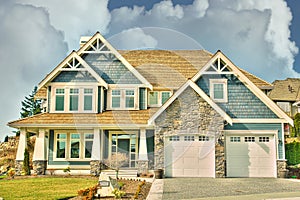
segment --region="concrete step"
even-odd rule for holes
[[[119,169],[118,176],[119,177],[137,177],[137,175],[138,171],[136,170],[131,170],[133,169],[127,170],[122,170],[124,169],[120,170]],[[101,173],[105,173],[106,175],[111,177],[114,178],[116,177],[116,171],[114,170],[102,170]]]

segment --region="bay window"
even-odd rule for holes
[[[93,110],[92,109],[93,97],[93,89],[89,89],[85,88],[84,91],[84,110],[87,111]]]
[[[113,90],[112,93],[112,108],[120,108],[121,102],[120,103],[121,99],[121,91],[119,90]]]
[[[54,91],[56,91],[55,96],[55,110],[58,111],[64,111],[64,100],[65,90],[60,88],[58,88]]]
[[[135,109],[136,107],[136,100],[137,102],[136,95],[136,90],[134,89],[112,89],[109,93],[110,96],[107,98],[110,99],[108,103],[110,108],[113,109]]]
[[[134,90],[126,90],[126,97],[125,102],[126,100],[125,107],[128,108],[133,108],[134,106],[134,97],[135,95]]]
[[[64,133],[59,133],[61,134],[57,134],[56,141],[56,158],[66,158],[66,151],[67,135]]]
[[[70,105],[69,110],[72,111],[78,111],[79,95],[79,89],[75,89],[71,88],[70,91],[70,102],[69,107]]]
[[[71,151],[70,156],[72,158],[79,158],[80,152],[80,134],[76,133],[72,133],[71,135],[70,148],[70,153]]]

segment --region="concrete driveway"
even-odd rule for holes
[[[292,200],[300,199],[300,181],[292,179],[285,179],[263,178],[225,178],[223,179],[219,178],[215,179],[211,178],[167,178],[163,180],[163,198],[161,198],[165,200],[172,199],[245,199],[246,200],[269,199],[281,198],[286,199],[294,199]]]

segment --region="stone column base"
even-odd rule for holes
[[[95,176],[99,176],[101,172],[101,170],[107,169],[107,166],[103,164],[103,162],[99,160],[91,160],[90,163],[90,174]]]
[[[225,157],[225,153],[224,145],[220,145],[218,142],[215,146],[215,177],[218,178],[225,178],[226,170]]]
[[[47,161],[43,160],[39,161],[41,160],[36,160],[34,161],[33,162],[33,171],[35,172],[32,172],[36,175],[45,175],[46,168],[47,164]]]
[[[23,160],[16,160],[15,163],[15,175],[19,176],[22,175],[23,165]]]
[[[277,177],[280,178],[286,178],[286,177],[288,173],[286,160],[277,160]]]
[[[147,174],[148,172],[148,165],[149,161],[147,160],[138,160],[137,162],[138,174],[143,174],[143,173]]]

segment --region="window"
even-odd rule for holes
[[[149,104],[152,105],[157,105],[158,103],[158,92],[149,92]]]
[[[180,141],[180,137],[177,135],[175,136],[171,136],[169,137],[169,141]]]
[[[187,135],[189,136],[184,136],[184,141],[194,141],[194,136],[193,136]]]
[[[88,111],[92,110],[93,96],[93,89],[88,88],[90,89],[85,88],[84,91],[84,111]]]
[[[112,108],[120,108],[121,93],[121,91],[119,90],[112,90]]]
[[[148,93],[148,105],[151,106],[160,106],[164,104],[169,98],[171,96],[171,92],[167,91],[152,91]]]
[[[78,111],[79,95],[79,89],[75,89],[71,88],[70,91],[70,99],[69,110],[72,111]]]
[[[259,142],[269,142],[269,137],[263,136],[261,137],[259,137]]]
[[[209,137],[207,136],[200,135],[199,137],[199,141],[209,141]]]
[[[92,149],[93,141],[93,134],[87,133],[85,134],[84,135],[84,141],[85,139],[84,144],[85,148],[84,157],[87,158],[91,158]]]
[[[64,133],[60,133],[62,134],[57,134],[56,141],[57,141],[56,144],[56,158],[66,158],[66,147],[67,135]]]
[[[291,107],[289,102],[277,102],[277,105],[285,112],[290,112],[291,111]]]
[[[55,109],[57,111],[64,111],[64,93],[65,93],[64,89],[56,89],[55,100],[56,98]]]
[[[134,90],[126,90],[126,100],[125,107],[128,108],[134,108],[134,99],[135,95]]]
[[[64,132],[66,133],[56,133],[55,142],[56,145],[54,149],[56,150],[56,159],[60,159],[62,158],[65,160],[72,159],[90,159],[92,155],[93,136],[95,136],[91,133],[81,132],[82,133],[77,133],[69,131]]]
[[[214,101],[219,102],[227,102],[227,79],[210,79],[210,96]]]
[[[233,136],[235,137],[230,137],[230,142],[240,142],[240,137],[239,137]]]
[[[96,112],[96,97],[95,99],[96,92],[95,88],[86,88],[82,87],[78,88],[69,88],[65,87],[67,88],[54,88],[53,93],[53,101],[51,101],[52,105],[50,107],[50,112]]]
[[[245,142],[255,142],[255,137],[245,137]]]

